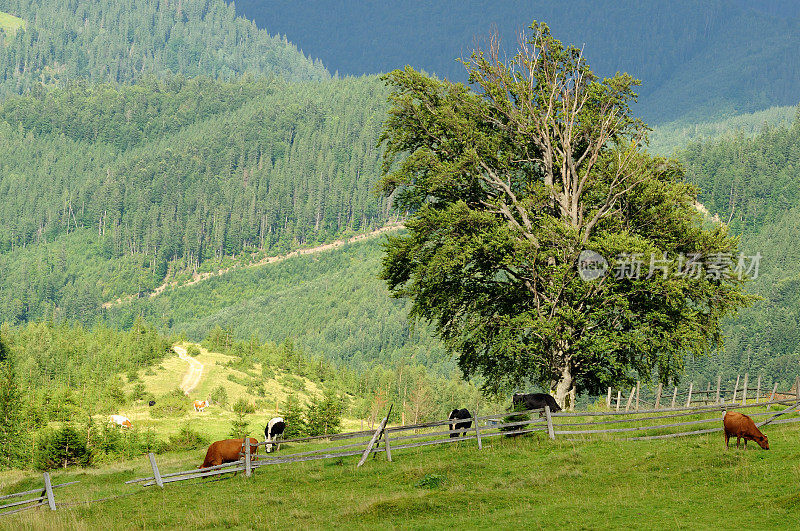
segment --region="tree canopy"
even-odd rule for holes
[[[741,287],[745,277],[736,265],[737,242],[721,223],[705,229],[695,207],[696,189],[686,181],[680,164],[644,152],[647,127],[630,112],[638,81],[626,74],[598,80],[577,48],[562,45],[544,24],[533,23],[532,36],[521,38],[519,52],[507,61],[495,37],[486,51],[476,51],[466,65],[474,90],[463,85],[432,78],[408,68],[390,73],[385,79],[393,88],[390,115],[381,138],[386,147],[380,190],[395,197],[397,207],[410,212],[407,234],[389,239],[381,273],[395,296],[411,298],[413,317],[430,320],[467,377],[476,373],[485,376],[484,390],[494,393],[532,381],[551,388],[560,404],[573,404],[577,390],[595,392],[630,378],[672,380],[681,372],[685,353],[703,353],[720,343],[720,318],[751,300]],[[608,273],[589,282],[581,277],[578,266],[582,251],[592,251],[607,259]],[[697,269],[697,262],[713,257],[725,259],[713,267]]]

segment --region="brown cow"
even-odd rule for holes
[[[737,449],[739,446],[740,440],[744,438],[744,445],[746,449],[747,440],[754,440],[762,449],[769,450],[768,438],[758,429],[753,421],[749,416],[733,411],[727,411],[723,419],[726,448],[728,448],[729,437],[737,437]]]
[[[225,463],[234,462],[240,459],[240,453],[244,451],[244,438],[232,439],[217,441],[211,444],[208,449],[203,464],[197,468],[205,468],[218,465]],[[250,446],[251,455],[256,455],[258,448],[258,441],[254,438],[247,438]]]

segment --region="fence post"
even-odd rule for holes
[[[777,390],[778,383],[776,382],[775,381],[774,386],[772,392],[769,399],[769,402],[772,402],[774,400],[774,396]],[[771,404],[767,406],[768,411],[771,407]]]
[[[473,416],[473,421],[475,429],[478,446],[479,450],[482,450],[482,443],[479,426],[478,425],[478,413],[477,404],[476,407],[475,412]]]
[[[636,397],[635,408],[638,412],[639,408],[640,390],[640,381],[637,380],[636,385]]]
[[[659,409],[661,396],[663,385],[663,383],[659,383],[657,390],[655,405],[654,409]]]
[[[389,439],[388,431],[384,429],[383,434],[384,443],[387,459],[390,463],[392,461],[391,450],[390,446]]]
[[[548,431],[548,435],[551,440],[555,440],[555,436],[552,421],[551,412],[549,406],[545,405],[545,412],[547,423]]]
[[[158,467],[156,463],[154,454],[151,451],[148,455],[154,476],[155,481],[158,486],[163,489],[163,483]]]
[[[716,398],[715,403],[718,404],[720,403],[720,399],[721,379],[721,374],[718,374],[717,383]]]
[[[797,400],[798,403],[800,403],[800,376],[797,376],[796,379],[795,385]]]
[[[736,402],[738,388],[740,379],[740,375],[737,375],[736,383],[734,387],[734,391],[732,400],[732,404]]]
[[[628,412],[636,389],[635,387],[636,386],[632,387],[631,392],[627,401],[625,411]]]
[[[245,476],[250,477],[252,472],[251,467],[251,453],[250,436],[243,438],[245,449]]]
[[[748,373],[745,373],[742,392],[742,405],[746,405],[747,397],[748,377]]]
[[[675,406],[677,395],[677,386],[675,386],[671,403],[671,408],[674,408]]]
[[[622,394],[621,390],[618,390],[617,396],[616,411],[620,411],[621,397],[622,399],[621,392]]]
[[[607,400],[607,408],[610,409],[611,407],[611,399],[612,389],[609,385],[608,389]]]
[[[756,403],[759,403],[760,399],[760,392],[761,380],[761,376],[760,373],[757,380],[756,399]]]
[[[687,408],[690,407],[692,395],[693,387],[693,382],[690,382],[686,405]]]
[[[705,395],[704,404],[706,404],[710,402],[711,387],[711,383],[709,380],[707,387],[707,389]]]
[[[44,472],[43,476],[48,504],[51,510],[56,511],[56,506],[53,493],[50,477],[48,472]]]

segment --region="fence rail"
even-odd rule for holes
[[[0,500],[6,500],[33,495],[38,493],[38,496],[24,500],[15,501],[0,505],[0,516],[3,516],[46,505],[52,510],[56,510],[56,505],[53,490],[59,488],[78,483],[78,481],[69,482],[55,485],[51,484],[49,473],[45,472],[43,476],[44,487],[27,491],[0,496]]]

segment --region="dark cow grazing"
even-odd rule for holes
[[[237,439],[230,439],[213,442],[209,447],[203,463],[199,468],[205,468],[231,462],[237,461],[241,458],[240,453],[244,451],[244,437]],[[251,455],[256,455],[258,448],[258,443],[257,439],[248,437]]]
[[[739,448],[740,440],[744,438],[744,446],[746,449],[747,441],[750,440],[755,441],[762,449],[769,450],[768,438],[758,429],[753,421],[749,416],[733,411],[728,411],[724,416],[723,421],[726,449],[728,449],[729,437],[737,437],[737,448]]]
[[[280,417],[275,417],[270,420],[265,428],[265,443],[266,452],[272,452],[273,448],[272,442],[276,441],[277,438],[282,437],[285,427],[284,419]],[[280,444],[275,442],[275,451],[279,450]]]
[[[155,405],[156,403],[156,401],[154,400],[150,400],[148,403],[149,406],[151,407]]]
[[[561,407],[557,404],[555,400],[551,395],[544,393],[531,393],[527,394],[515,393],[512,398],[513,408],[526,410],[537,409],[542,409],[546,406],[549,406],[551,412],[556,412],[561,411]]]
[[[449,420],[464,420],[461,422],[450,423],[449,428],[451,431],[456,430],[463,430],[465,431],[454,433],[450,433],[451,438],[459,437],[462,434],[466,436],[465,430],[471,428],[472,422],[472,416],[466,408],[461,409],[453,409],[448,418]]]

